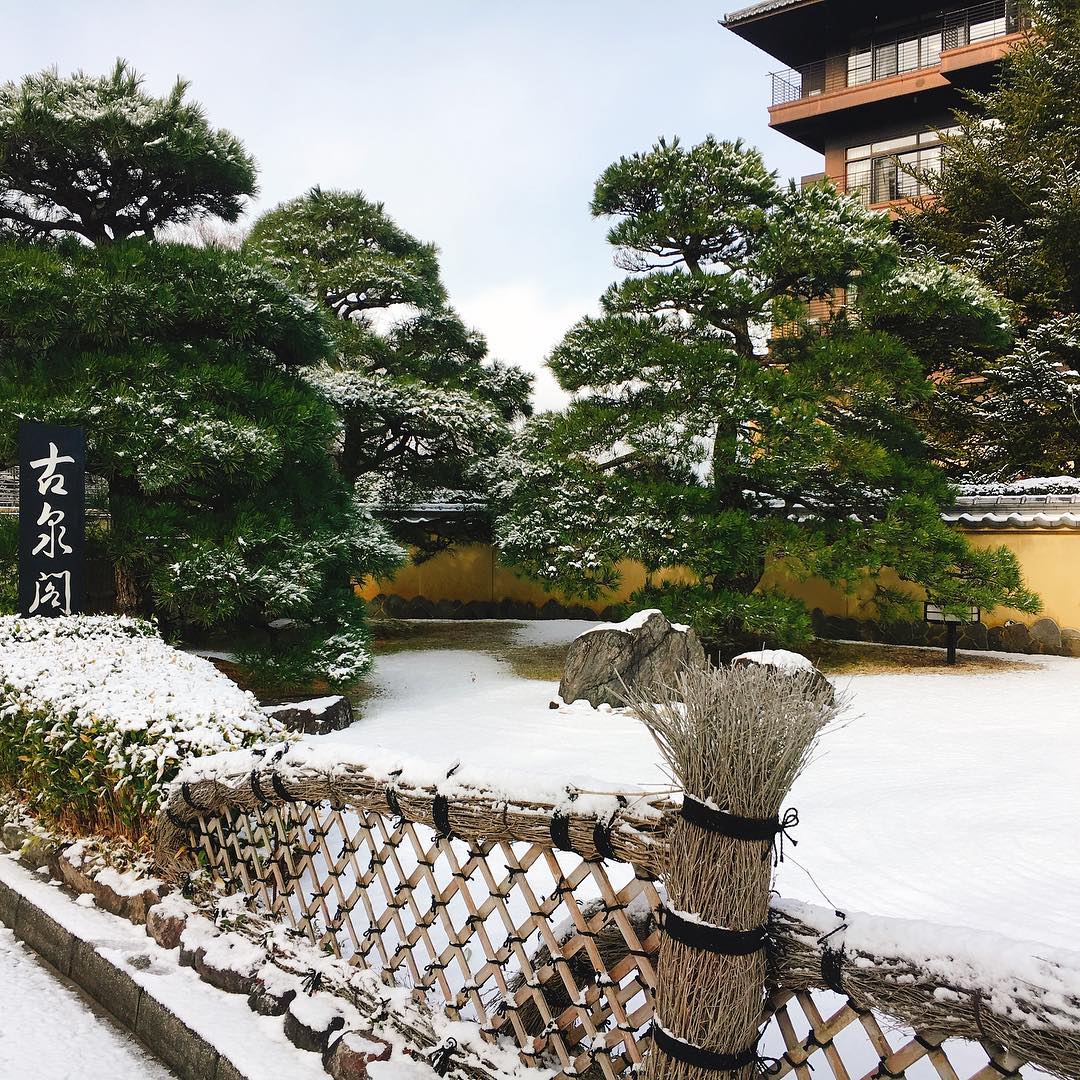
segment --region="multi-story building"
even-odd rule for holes
[[[953,124],[954,111],[964,106],[963,90],[988,86],[1003,56],[1024,30],[1016,0],[991,0],[971,7],[951,8],[921,0],[762,0],[725,17],[724,26],[789,67],[771,74],[770,126],[825,156],[823,173],[842,190],[861,194],[870,205],[884,209],[920,194],[919,174],[939,168],[942,136]]]

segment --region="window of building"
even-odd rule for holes
[[[879,204],[927,193],[927,184],[919,178],[919,174],[939,172],[941,165],[941,131],[934,130],[852,147],[847,150],[846,179],[846,192],[859,195],[869,204]],[[950,134],[958,129],[945,129],[944,134]]]

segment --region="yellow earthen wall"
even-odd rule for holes
[[[547,593],[540,585],[521,578],[498,563],[492,546],[473,543],[439,555],[420,566],[406,566],[390,581],[369,581],[360,592],[367,600],[387,592],[407,599],[422,596],[429,600],[490,601],[510,600],[534,603],[538,608],[552,598],[565,604],[581,602],[557,593]],[[1080,530],[971,531],[966,534],[974,547],[1008,546],[1017,554],[1027,585],[1038,593],[1043,603],[1042,615],[1054,619],[1060,626],[1080,628]],[[867,602],[871,590],[868,585],[850,596],[818,579],[800,582],[788,578],[780,565],[770,568],[762,583],[780,588],[804,600],[810,609],[821,608],[826,614],[871,619],[875,614]],[[645,582],[645,574],[641,566],[627,561],[622,565],[623,581],[618,591],[586,606],[599,609],[624,600]],[[1034,617],[1003,608],[983,614],[986,625],[997,626],[1012,618],[1030,623]],[[691,580],[689,572],[674,570],[659,576],[659,580]],[[894,578],[890,584],[901,584]]]
[[[487,544],[470,544],[438,555],[419,565],[405,565],[392,580],[371,580],[359,591],[365,599],[371,599],[381,593],[397,595],[407,600],[420,595],[433,603],[441,600],[530,602],[540,607],[552,598],[564,604],[582,603],[598,609],[623,601],[644,584],[645,572],[639,564],[626,561],[621,564],[622,582],[618,590],[593,603],[570,598],[559,592],[548,593],[541,585],[518,576],[497,562],[495,550]],[[657,575],[656,580],[691,580],[690,572],[671,570]]]

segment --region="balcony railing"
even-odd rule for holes
[[[801,67],[772,73],[772,106],[806,99],[832,91],[871,83],[897,75],[939,66],[942,52],[1010,35],[1024,28],[1025,20],[1016,0],[990,0],[980,4],[946,13],[932,23],[923,24],[903,35],[883,41],[876,41]]]

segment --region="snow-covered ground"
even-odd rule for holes
[[[1080,900],[1080,659],[1008,656],[1025,662],[1022,670],[850,676],[837,680],[852,701],[846,721],[825,736],[815,761],[791,795],[802,819],[778,879],[783,895],[879,914],[970,927],[1069,949],[1080,947],[1076,918]],[[374,680],[381,692],[365,703],[363,719],[348,730],[310,740],[321,747],[350,743],[348,756],[362,759],[366,750],[390,753],[404,762],[465,763],[471,778],[487,776],[503,790],[513,787],[516,773],[524,790],[559,790],[567,784],[591,790],[666,784],[651,738],[633,717],[581,704],[551,710],[556,684],[517,678],[509,665],[483,653],[454,650],[404,651],[377,659]],[[518,643],[542,644],[568,640],[591,623],[536,622],[517,630]]]
[[[6,927],[0,926],[0,1052],[0,1076],[9,1078],[38,1077],[59,1080],[165,1080],[174,1075],[111,1021],[96,1013],[78,991],[55,976]]]

